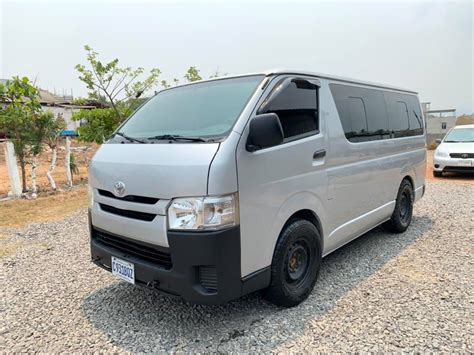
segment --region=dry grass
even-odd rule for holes
[[[36,223],[62,219],[76,211],[78,209],[87,207],[87,191],[86,187],[82,186],[73,189],[73,190],[39,198],[35,200],[15,200],[0,202],[0,228],[19,227],[32,223]]]

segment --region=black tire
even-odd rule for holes
[[[441,171],[433,171],[433,176],[436,177],[441,177],[443,176],[443,172]]]
[[[413,188],[410,182],[406,179],[404,179],[401,184],[398,191],[395,208],[390,220],[385,223],[385,226],[389,231],[397,233],[403,233],[407,229],[411,222],[413,211],[414,197],[414,193]]]
[[[296,306],[307,298],[313,289],[318,276],[321,264],[322,254],[320,236],[317,228],[310,221],[299,219],[293,219],[285,226],[280,235],[275,250],[271,267],[271,282],[264,295],[269,301],[279,306],[290,307]]]

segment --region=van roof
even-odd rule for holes
[[[288,74],[293,75],[298,75],[313,76],[319,78],[333,80],[347,83],[356,84],[373,87],[386,89],[405,92],[413,94],[418,94],[418,92],[404,88],[383,84],[359,80],[358,79],[348,78],[326,74],[307,71],[294,70],[280,69],[275,69],[259,72],[249,73],[216,78],[205,80],[202,81],[207,81],[223,79],[228,78],[241,77],[255,75],[263,75],[267,76]]]
[[[418,92],[408,89],[389,85],[378,83],[371,82],[350,78],[326,74],[307,71],[303,71],[287,70],[277,69],[279,70],[271,70],[265,73],[266,75],[281,74],[291,74],[302,75],[313,76],[325,79],[328,79],[338,81],[355,84],[360,84],[375,87],[407,92],[411,93],[418,94]]]

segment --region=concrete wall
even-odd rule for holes
[[[429,116],[426,118],[427,130],[427,143],[428,145],[432,143],[439,138],[443,138],[448,131],[456,125],[457,118],[454,116],[443,117],[435,116]],[[443,123],[446,123],[446,128],[443,128]]]

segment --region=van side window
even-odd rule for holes
[[[415,96],[391,92],[384,92],[390,119],[390,129],[394,138],[411,136],[423,134],[421,111],[419,107],[418,101]]]
[[[415,96],[411,95],[405,95],[409,113],[409,129],[410,135],[423,135],[423,126],[421,109],[418,101]]]
[[[367,115],[365,106],[364,101],[361,97],[348,97],[349,113],[350,117],[350,121],[346,124],[351,126],[350,131],[346,132],[346,137],[351,138],[360,137],[366,135],[368,132],[368,128]]]
[[[402,101],[396,101],[394,104],[394,109],[390,112],[396,116],[396,120],[390,120],[392,132],[395,137],[401,137],[406,136],[409,129],[409,122],[408,109],[406,103]]]
[[[389,138],[389,128],[388,117],[383,93],[377,90],[374,90],[352,86],[334,84],[330,84],[331,89],[346,137],[350,142],[362,142]]]
[[[351,142],[355,143],[376,140],[403,137],[423,134],[423,129],[422,116],[418,100],[416,96],[412,95],[380,90],[340,84],[329,84],[346,138]],[[354,98],[358,98],[360,102],[356,103]],[[363,113],[365,113],[365,128]]]
[[[258,111],[258,114],[270,113],[274,113],[278,115],[283,131],[285,140],[292,140],[319,132],[318,111],[318,86],[314,85],[303,79],[284,79],[274,88],[269,96],[263,103]]]

